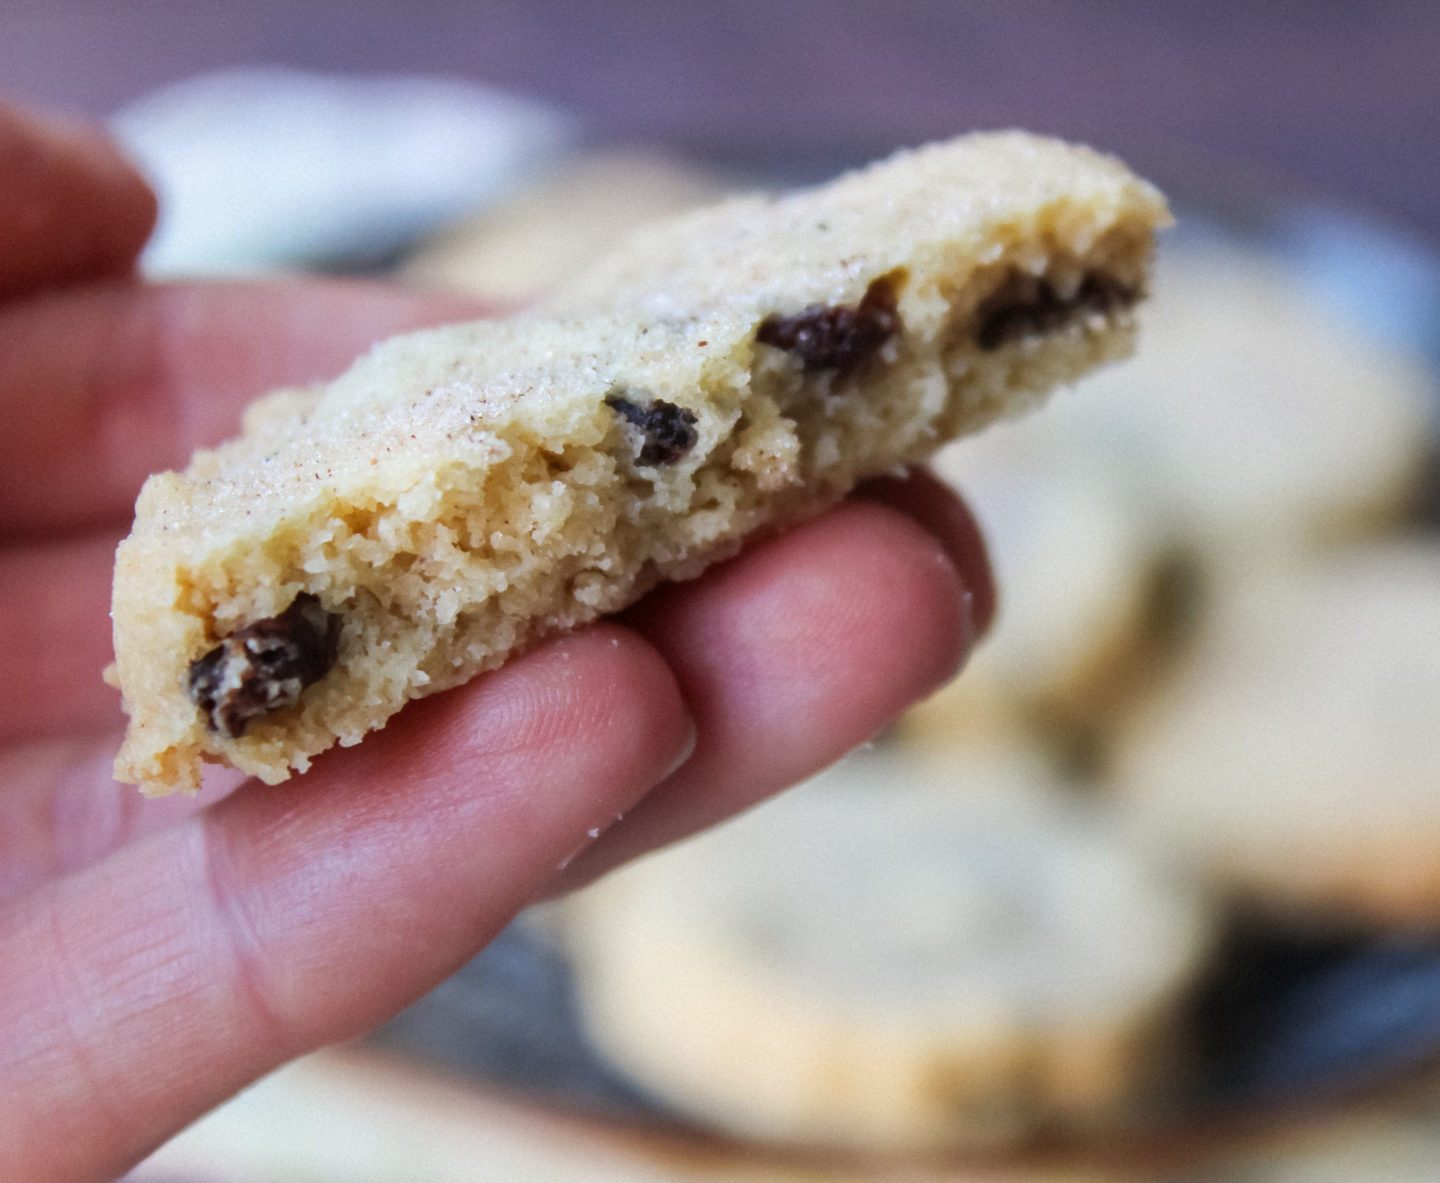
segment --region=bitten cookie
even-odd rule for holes
[[[131,721],[115,774],[153,794],[196,787],[202,759],[223,762],[275,783],[336,742],[354,744],[411,699],[458,684],[545,636],[625,606],[659,580],[692,577],[763,524],[793,520],[836,501],[860,479],[922,458],[947,439],[1036,404],[1041,393],[1130,348],[1133,303],[1143,294],[1154,229],[1168,218],[1161,196],[1110,157],[1021,133],[984,134],[909,152],[810,192],[739,199],[644,233],[547,306],[521,318],[432,330],[385,342],[330,386],[280,393],[255,408],[240,439],[196,456],[185,473],[154,476],[140,494],[134,531],[118,550],[113,607],[118,682]]]

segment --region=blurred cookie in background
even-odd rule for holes
[[[1055,397],[1045,415],[1002,425],[941,452],[934,467],[972,503],[990,545],[1000,596],[996,625],[961,677],[906,717],[899,734],[931,749],[964,744],[998,717],[1016,716],[1082,754],[1088,768],[1102,767],[1111,736],[1126,714],[1161,681],[1184,650],[1213,590],[1255,568],[1303,562],[1312,551],[1388,530],[1405,520],[1422,500],[1440,404],[1432,373],[1419,360],[1327,316],[1281,264],[1258,252],[1204,238],[1162,243],[1152,300],[1142,313],[1137,354]]]
[[[402,265],[399,276],[407,281],[461,291],[505,307],[520,307],[548,294],[639,226],[716,201],[736,186],[718,174],[656,150],[619,148],[572,157],[508,198],[425,240]]]
[[[1083,1129],[1131,1117],[1169,1066],[1167,1034],[1173,1008],[1210,946],[1212,913],[1194,884],[1119,835],[1102,811],[1031,780],[1029,757],[985,784],[941,784],[879,751],[856,757],[722,828],[624,869],[575,897],[564,916],[580,1006],[591,1040],[623,1073],[700,1127],[742,1139],[831,1151],[919,1153],[1007,1144],[1047,1131]]]
[[[1364,335],[1355,324],[1332,318],[1308,300],[1291,272],[1265,255],[1229,246],[1173,243],[1162,247],[1156,266],[1153,296],[1142,318],[1141,342],[1134,359],[1096,374],[1070,397],[1057,400],[1040,428],[1096,466],[1170,531],[1212,555],[1236,555],[1251,560],[1378,531],[1404,516],[1419,498],[1438,408],[1434,377],[1421,360]]]
[[[1267,909],[1340,923],[1440,927],[1440,539],[1419,536],[1344,549],[1230,584],[1218,599],[1188,665],[1145,710],[1115,755],[1121,800],[1143,827],[1197,860],[1227,889]]]
[[[966,498],[984,533],[998,589],[998,612],[993,627],[958,678],[910,711],[899,724],[899,738],[940,756],[988,742],[997,728],[1030,727],[1056,741],[1061,754],[1087,735],[1107,733],[1115,716],[1142,685],[1144,670],[1162,645],[1163,608],[1175,559],[1143,506],[1126,498],[1115,485],[1053,447],[1050,437],[1019,422],[999,424],[980,436],[943,450],[931,464],[937,474]],[[1066,391],[1058,400],[1081,397]]]

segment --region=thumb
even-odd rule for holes
[[[632,633],[608,625],[556,641],[457,692],[418,703],[365,746],[327,757],[303,782],[276,788],[253,785],[185,823],[24,897],[0,914],[0,1138],[10,1177],[37,1180],[111,1179],[224,1098],[293,1056],[369,1030],[463,964],[536,894],[559,866],[660,779],[689,743],[689,726],[673,677],[658,653]]]

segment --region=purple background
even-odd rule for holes
[[[503,85],[573,106],[601,139],[660,140],[743,159],[846,158],[975,126],[1020,125],[1072,136],[1124,151],[1142,168],[1184,159],[1195,172],[1264,184],[1274,176],[1440,239],[1440,4],[1433,0],[1195,0],[890,0],[715,0],[709,3],[605,0],[353,0],[0,0],[0,90],[22,99],[100,115],[162,83],[202,70],[238,63],[290,64],[319,69],[429,71]]]

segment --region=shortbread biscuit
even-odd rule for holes
[[[152,477],[139,498],[135,528],[118,552],[113,606],[118,679],[131,724],[115,772],[151,794],[196,787],[202,760],[220,761],[275,783],[336,742],[354,744],[411,699],[458,684],[539,639],[630,603],[658,580],[692,577],[761,525],[794,520],[834,502],[863,477],[923,458],[944,440],[1035,404],[1044,391],[1128,350],[1156,227],[1168,219],[1161,197],[1117,162],[1079,147],[1003,132],[913,151],[810,192],[736,200],[645,233],[546,307],[518,319],[431,330],[384,343],[328,387],[282,393],[258,407],[240,439],[196,456],[185,473]]]
[[[1214,921],[1200,886],[1121,834],[1094,801],[1067,800],[1053,784],[1025,780],[1028,759],[1008,771],[990,761],[994,782],[939,780],[878,756],[851,760],[719,829],[624,868],[564,904],[578,998],[591,1040],[623,1071],[670,1106],[715,1131],[772,1142],[900,1153],[1000,1144],[1056,1129],[1085,1129],[1131,1117],[1164,1070],[1178,1002],[1208,950]]]
[[[1436,378],[1423,359],[1364,330],[1356,321],[1324,309],[1291,269],[1260,252],[1216,245],[1170,242],[1156,259],[1153,293],[1145,312],[1145,349],[1130,362],[1087,381],[1077,397],[1036,423],[1037,432],[1050,434],[1053,452],[1088,460],[1161,526],[1210,562],[1239,565],[1365,536],[1391,526],[1415,504],[1435,437]]]
[[[932,461],[935,473],[962,493],[983,531],[998,590],[998,611],[991,631],[958,678],[908,712],[899,725],[900,735],[939,754],[971,745],[976,730],[991,731],[998,716],[1064,737],[1102,729],[1119,710],[1136,673],[1153,647],[1156,610],[1168,556],[1163,535],[1153,529],[1144,509],[1074,457],[1023,430],[1035,420],[1008,423],[942,450]]]
[[[1440,926],[1440,543],[1428,537],[1366,545],[1237,583],[1218,598],[1191,662],[1146,709],[1115,757],[1123,800],[1141,824],[1205,865],[1218,881],[1253,905],[1272,911],[1349,923]]]

